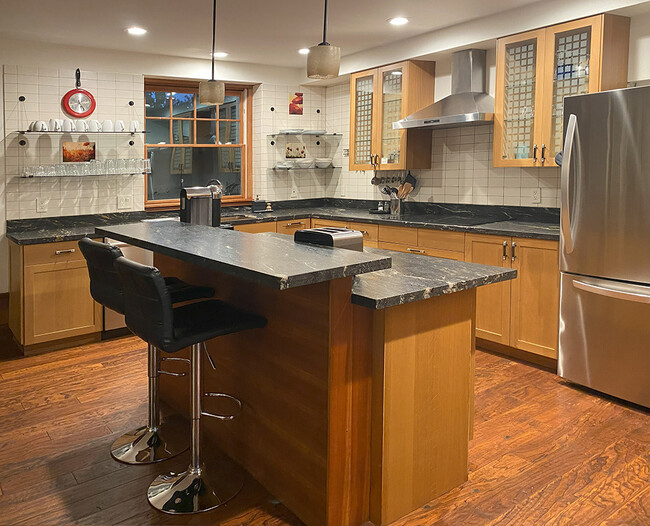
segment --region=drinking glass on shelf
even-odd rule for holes
[[[40,165],[39,165],[35,167],[34,173],[34,177],[41,177],[45,176],[45,170],[44,166]]]
[[[105,162],[105,173],[108,174],[114,174],[116,173],[115,168],[115,160],[111,159],[107,159]]]
[[[143,159],[143,170],[141,170],[145,173],[151,173],[151,163],[150,159]]]
[[[131,174],[135,174],[138,173],[139,168],[138,163],[138,159],[132,158],[126,159],[127,163],[127,173]]]
[[[126,159],[117,159],[116,162],[118,173],[124,175],[124,174],[128,174],[128,160]]]
[[[54,164],[55,174],[57,176],[62,176],[66,175],[66,168],[64,164],[56,164],[55,166]]]
[[[46,173],[44,174],[48,177],[54,177],[56,176],[55,165],[49,165],[45,167],[46,169]]]

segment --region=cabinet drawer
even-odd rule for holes
[[[286,234],[291,235],[298,230],[310,228],[310,218],[297,218],[299,219],[283,220],[277,222],[277,233]]]
[[[68,241],[24,246],[24,265],[27,266],[41,264],[65,262],[84,260],[83,256],[78,246],[78,241]]]
[[[416,248],[418,244],[418,236],[417,229],[408,227],[394,226],[379,225],[378,232],[378,238],[380,242],[396,243],[406,245],[411,245]]]
[[[396,243],[391,243],[380,241],[378,244],[378,248],[387,250],[391,250],[408,253],[427,255],[427,251],[418,247],[414,244],[415,245],[408,245]]]
[[[348,226],[347,222],[322,219],[312,219],[312,228],[330,227],[343,228],[347,228]]]
[[[364,241],[364,245],[366,245],[370,242],[378,242],[378,225],[371,224],[365,223],[353,222],[348,224],[348,228],[362,232]]]
[[[276,222],[265,222],[263,223],[255,223],[239,225],[234,226],[234,230],[239,231],[250,233],[276,232]]]
[[[418,231],[418,246],[423,247],[446,251],[450,251],[464,253],[465,246],[465,234],[462,232],[454,232],[420,228]]]

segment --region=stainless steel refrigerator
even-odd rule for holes
[[[561,288],[559,355],[558,374],[568,380],[646,407],[650,407],[650,86],[568,97],[564,101],[564,149],[561,173],[561,239],[560,254]]]

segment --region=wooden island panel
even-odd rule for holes
[[[242,400],[243,410],[237,418],[228,422],[205,418],[201,421],[204,435],[245,468],[308,525],[327,526],[360,525],[368,520],[370,441],[371,354],[352,353],[353,333],[351,295],[351,277],[280,291],[214,272],[155,253],[155,264],[164,275],[174,275],[187,282],[214,285],[217,298],[267,317],[269,323],[264,329],[244,332],[208,341],[207,346],[217,368],[212,370],[207,360],[203,359],[204,387],[206,391],[226,392]],[[162,377],[160,397],[183,414],[188,414],[188,389],[179,380]],[[211,399],[204,399],[206,411],[228,410],[211,406]]]

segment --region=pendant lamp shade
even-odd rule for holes
[[[332,46],[326,43],[311,47],[308,55],[307,66],[307,74],[309,78],[320,79],[329,79],[338,77],[340,65],[340,47]]]
[[[225,99],[225,85],[223,82],[215,80],[210,80],[208,81],[203,81],[199,83],[199,103],[206,105],[216,105],[223,104]]]
[[[225,85],[223,82],[215,80],[214,70],[216,31],[216,20],[217,0],[213,0],[213,15],[212,38],[212,48],[211,61],[212,71],[211,80],[207,81],[203,81],[199,83],[199,103],[206,105],[216,105],[223,104],[225,99]]]
[[[340,65],[340,48],[329,44],[326,39],[327,25],[328,0],[324,0],[324,7],[323,30],[323,40],[319,45],[311,47],[308,55],[307,64],[307,77],[315,79],[329,79],[338,77]]]

